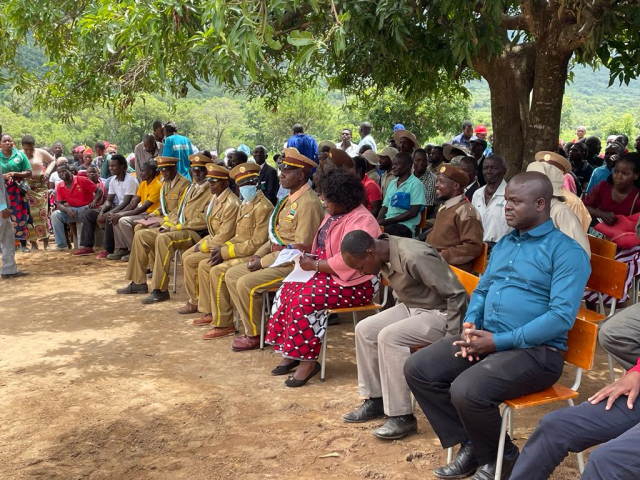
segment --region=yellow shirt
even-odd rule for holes
[[[139,186],[137,194],[140,198],[140,204],[142,204],[148,200],[153,204],[145,211],[150,214],[160,207],[160,193],[162,185],[161,180],[160,182],[161,175],[157,175],[148,185],[147,181],[142,181]]]

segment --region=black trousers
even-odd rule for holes
[[[562,355],[543,346],[526,349],[517,349],[493,353],[479,361],[473,362],[453,355],[460,349],[453,342],[460,339],[459,335],[444,338],[412,355],[405,364],[404,371],[408,385],[439,438],[443,447],[448,448],[467,440],[471,441],[481,466],[496,460],[501,426],[500,404],[505,400],[544,390],[554,384],[561,376],[564,364]]]
[[[596,405],[585,402],[577,406],[558,410],[543,417],[532,436],[528,440],[511,475],[510,480],[541,480],[549,478],[554,470],[570,452],[580,452],[592,446],[604,443],[590,454],[585,471],[581,477],[582,480],[623,480],[640,478],[640,457],[637,452],[640,441],[640,400],[636,400],[633,410],[629,410],[626,404],[628,396],[620,396],[610,410],[605,410],[607,398]]]
[[[98,210],[90,209],[85,212],[84,214],[80,245],[83,247],[93,247],[95,242],[95,231],[99,214]],[[114,253],[115,245],[115,240],[113,228],[110,222],[107,222],[105,226],[104,235],[104,239],[103,241],[105,250],[109,253]]]

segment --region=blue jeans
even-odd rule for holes
[[[66,240],[64,224],[82,222],[83,216],[85,211],[89,209],[87,205],[82,207],[68,207],[75,215],[75,219],[66,213],[59,210],[54,211],[51,215],[51,223],[54,233],[55,240],[57,247],[63,249],[68,247],[67,240]]]

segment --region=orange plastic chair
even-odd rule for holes
[[[615,259],[616,252],[617,248],[616,244],[605,239],[599,238],[591,235],[587,235],[591,251],[591,253],[607,258],[611,259]]]
[[[618,300],[622,299],[629,267],[627,264],[592,253],[591,260],[591,267],[592,271],[586,286],[587,290],[599,293],[599,312],[592,311],[581,306],[576,317],[594,323],[598,323],[615,314]],[[602,294],[608,295],[612,297],[612,302],[609,316],[605,315],[604,304]]]
[[[478,274],[478,275],[482,275],[486,270],[488,263],[488,245],[485,243],[483,243],[483,248],[481,254],[475,258],[473,262],[471,271]]]

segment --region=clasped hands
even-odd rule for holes
[[[455,357],[467,358],[470,362],[477,361],[486,356],[496,351],[496,349],[493,337],[493,333],[482,330],[476,330],[475,324],[469,322],[465,322],[460,340],[453,342],[453,345],[460,346],[460,351],[455,353]]]

